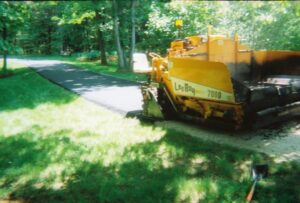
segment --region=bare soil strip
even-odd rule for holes
[[[259,152],[265,153],[275,158],[277,162],[294,161],[300,161],[300,120],[298,119],[277,125],[275,128],[262,129],[253,131],[243,132],[233,132],[210,129],[205,127],[201,127],[184,123],[172,121],[156,122],[156,125],[162,127],[182,132],[191,136],[199,138],[204,140],[227,145],[239,148],[247,149]]]

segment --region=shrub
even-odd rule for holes
[[[77,59],[81,61],[92,61],[96,60],[100,58],[100,54],[101,52],[96,50],[92,50],[89,52],[76,53],[75,56],[79,57]]]

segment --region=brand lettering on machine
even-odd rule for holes
[[[196,90],[195,92],[195,88],[188,84],[189,83],[179,84],[175,82],[174,84],[175,86],[175,90],[178,91],[184,92],[187,93],[192,93],[195,97]]]

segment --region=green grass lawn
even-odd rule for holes
[[[261,163],[266,162],[270,164],[271,176],[259,184],[254,199],[258,202],[300,202],[300,164],[294,163],[277,164],[270,158],[261,154],[201,141],[183,134],[150,125],[131,118],[126,118],[95,105],[53,84],[42,78],[33,71],[14,63],[14,76],[0,79],[0,201],[16,200],[22,202],[158,202],[243,202],[250,186],[249,169],[252,162]]]
[[[44,59],[51,60],[59,60],[64,62],[65,63],[73,65],[78,68],[82,68],[90,70],[98,73],[105,74],[124,79],[132,81],[142,82],[147,80],[147,78],[145,74],[141,74],[130,72],[122,72],[118,71],[118,68],[115,62],[111,62],[109,65],[105,66],[101,65],[99,61],[81,61],[77,60],[77,57],[73,56],[55,56],[51,55],[47,56],[31,55],[27,55],[29,56],[17,56],[17,58],[25,58],[37,60],[46,60]]]

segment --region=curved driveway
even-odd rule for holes
[[[16,59],[9,59],[10,61],[23,64],[36,70],[41,75],[51,81],[59,85],[80,95],[86,99],[95,103],[99,104],[124,115],[132,111],[142,110],[142,97],[139,84],[137,83],[105,75],[98,74],[90,71],[76,68],[71,65],[62,63],[61,61],[49,60],[38,60]]]

